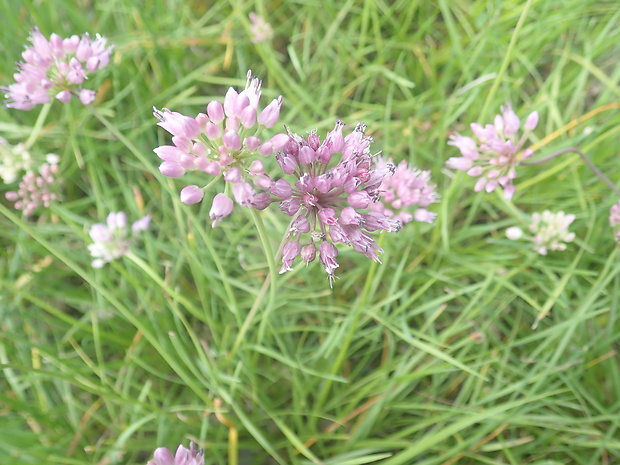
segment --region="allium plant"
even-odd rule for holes
[[[414,220],[422,222],[432,223],[437,215],[428,211],[426,207],[439,201],[439,196],[435,191],[436,185],[430,183],[431,176],[429,171],[422,171],[416,168],[411,168],[406,161],[401,161],[396,167],[392,176],[385,177],[380,187],[378,201],[370,204],[370,210],[384,213],[385,215],[398,221],[401,225]],[[380,156],[374,158],[376,170],[382,170],[394,165],[391,158],[387,160]]]
[[[246,87],[239,94],[231,87],[222,102],[215,100],[207,104],[206,113],[200,113],[194,118],[167,109],[155,110],[154,115],[160,120],[159,125],[172,134],[172,145],[159,146],[154,151],[163,161],[159,168],[162,174],[171,177],[181,177],[187,172],[203,172],[213,177],[206,186],[189,185],[182,189],[180,196],[183,203],[190,205],[201,201],[207,188],[222,178],[227,183],[226,192],[231,191],[237,203],[242,206],[263,209],[269,204],[269,193],[263,192],[271,186],[271,179],[266,175],[262,162],[256,159],[258,155],[267,156],[280,148],[288,140],[282,134],[264,142],[257,136],[263,128],[272,128],[278,120],[283,97],[276,98],[260,112],[258,108],[261,82],[248,71]],[[214,226],[223,218],[229,215],[234,207],[228,193],[220,193],[214,197],[210,215]]]
[[[252,43],[258,43],[271,40],[273,37],[273,31],[269,23],[265,21],[263,17],[254,12],[249,13],[249,17],[251,24],[250,28],[251,34],[251,39]]]
[[[133,241],[144,231],[148,228],[150,221],[150,216],[146,216],[132,223],[131,232],[127,228],[127,218],[124,212],[113,212],[108,215],[106,224],[94,224],[90,229],[89,234],[94,243],[87,246],[91,255],[94,259],[91,264],[95,268],[101,268],[107,263],[127,254]]]
[[[523,160],[530,158],[534,155],[533,150],[529,148],[522,150],[532,130],[536,128],[539,117],[537,112],[532,112],[525,121],[523,134],[518,135],[521,123],[509,104],[501,107],[502,114],[495,117],[494,124],[481,125],[473,122],[470,126],[476,139],[458,134],[451,136],[448,144],[457,147],[463,156],[450,158],[446,164],[449,168],[466,171],[468,175],[479,178],[474,189],[477,193],[483,189],[487,192],[492,192],[499,186],[503,187],[505,199],[509,200],[513,197],[515,190],[513,179],[517,176],[515,167]]]
[[[575,234],[568,231],[568,228],[575,218],[574,214],[566,214],[562,211],[555,213],[546,210],[541,213],[533,213],[532,220],[528,228],[532,235],[526,235],[519,227],[511,227],[506,230],[506,236],[512,240],[517,240],[524,238],[534,243],[533,250],[542,255],[547,255],[548,251],[562,251],[566,249],[566,243],[574,241]]]
[[[107,39],[98,35],[93,40],[87,33],[80,37],[76,35],[64,39],[54,33],[47,39],[35,26],[29,39],[32,44],[22,54],[23,62],[18,63],[18,72],[14,76],[16,83],[1,88],[6,95],[6,107],[24,110],[29,110],[40,104],[49,103],[53,97],[67,104],[74,95],[85,105],[89,104],[95,99],[96,91],[82,87],[89,75],[107,66],[114,46],[107,46]]]
[[[297,256],[306,263],[312,262],[318,256],[332,284],[338,264],[338,250],[334,244],[339,243],[350,245],[357,251],[374,260],[379,261],[378,255],[382,250],[369,233],[379,230],[396,231],[400,229],[399,221],[386,216],[384,212],[368,210],[371,204],[379,199],[383,180],[394,173],[394,166],[386,163],[381,169],[374,166],[370,148],[372,139],[364,134],[366,126],[360,123],[347,137],[343,136],[344,123],[338,121],[335,127],[322,142],[316,132],[311,132],[305,139],[288,131],[287,142],[276,155],[277,163],[285,174],[294,177],[294,181],[279,179],[271,184],[270,191],[274,200],[280,201],[280,210],[292,218],[282,251],[282,265],[280,274],[290,270]]]
[[[24,176],[18,186],[18,190],[7,192],[5,195],[8,201],[14,202],[14,206],[17,210],[21,210],[25,216],[30,216],[41,207],[50,208],[51,202],[58,199],[57,191],[58,185],[57,173],[59,157],[54,154],[48,154],[46,157],[47,162],[40,166],[38,172],[28,171]]]
[[[32,158],[30,154],[22,142],[21,144],[13,145],[9,144],[4,138],[0,137],[0,178],[7,184],[15,182],[19,177],[21,172],[30,170],[32,166]]]
[[[614,237],[616,241],[620,244],[620,201],[611,207],[610,212],[609,222],[614,232]]]
[[[195,444],[191,441],[189,450],[182,445],[179,445],[174,456],[167,447],[160,447],[155,450],[153,460],[148,460],[147,465],[204,465],[204,451],[197,449]]]

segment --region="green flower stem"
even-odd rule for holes
[[[51,108],[52,102],[47,104],[43,105],[32,130],[25,144],[25,149],[29,149],[35,141],[41,132],[42,128],[49,113]]]
[[[254,320],[261,305],[269,287],[269,300],[263,319],[266,320],[269,312],[273,307],[275,299],[276,286],[273,286],[277,276],[277,272],[275,264],[275,259],[271,245],[261,217],[255,209],[250,209],[250,211],[263,247],[269,268],[269,274],[266,278],[258,294],[256,299],[244,321],[229,353],[228,358],[232,360],[250,326]]]
[[[527,162],[521,162],[520,165],[529,166],[537,165],[547,161],[565,153],[574,153],[578,154],[586,165],[620,198],[620,190],[616,186],[601,170],[597,168],[587,155],[577,148],[571,147],[556,151],[538,160]]]

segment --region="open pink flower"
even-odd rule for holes
[[[53,97],[66,104],[75,96],[84,104],[89,104],[94,100],[95,92],[82,87],[89,75],[107,66],[114,46],[107,46],[107,39],[98,35],[93,40],[87,33],[80,37],[76,35],[64,39],[53,33],[48,40],[35,26],[31,33],[30,40],[31,44],[22,54],[23,62],[18,63],[18,72],[14,76],[16,83],[0,88],[6,95],[5,107],[23,110],[29,110],[40,104],[49,103]]]
[[[379,211],[403,224],[414,220],[422,222],[432,223],[437,215],[425,209],[430,205],[439,201],[439,196],[435,191],[436,185],[430,183],[430,171],[422,171],[416,168],[411,168],[406,161],[401,161],[396,167],[392,176],[385,177],[381,185],[377,202],[370,204],[370,210]],[[375,159],[375,168],[380,170],[393,165],[392,159],[387,160],[378,155]]]
[[[160,172],[169,177],[181,177],[187,172],[202,172],[213,178],[204,186],[188,185],[181,192],[181,201],[188,205],[200,202],[206,188],[221,179],[231,184],[235,201],[242,206],[263,209],[268,205],[269,195],[264,191],[270,187],[271,180],[265,172],[262,162],[255,158],[271,155],[285,143],[281,136],[264,141],[257,137],[261,128],[271,128],[278,120],[283,97],[275,99],[261,111],[258,107],[261,94],[261,81],[248,72],[246,86],[240,93],[230,87],[222,101],[213,100],[206,107],[206,112],[191,117],[166,109],[154,111],[154,115],[161,121],[157,124],[172,134],[172,145],[165,145],[155,148],[154,152],[161,158]],[[211,214],[214,226],[233,209],[228,196],[222,194],[215,197]]]
[[[500,185],[504,191],[504,197],[508,200],[512,199],[515,189],[512,181],[516,176],[515,168],[521,160],[531,158],[534,153],[531,149],[522,149],[531,132],[538,125],[538,112],[533,112],[526,118],[523,135],[519,136],[520,120],[508,104],[501,108],[502,114],[495,117],[494,124],[481,125],[475,122],[470,125],[476,139],[458,134],[452,135],[448,144],[457,147],[463,156],[450,158],[445,164],[450,168],[465,171],[471,176],[479,178],[475,186],[475,192],[483,190],[490,193]]]
[[[280,202],[280,210],[292,218],[283,252],[281,273],[289,271],[297,256],[301,255],[303,262],[310,263],[318,256],[331,282],[335,279],[335,271],[339,266],[337,259],[338,251],[334,244],[343,243],[351,246],[358,252],[379,262],[378,254],[382,252],[370,233],[378,230],[397,231],[400,227],[399,222],[387,216],[381,211],[371,211],[368,207],[379,199],[382,182],[394,172],[394,165],[375,166],[370,155],[370,146],[372,139],[364,134],[366,126],[360,123],[349,135],[343,136],[344,123],[339,121],[323,142],[314,131],[304,138],[290,132],[286,136],[286,142],[275,158],[284,174],[294,178],[292,182],[283,178],[272,183],[270,189],[272,200]]]

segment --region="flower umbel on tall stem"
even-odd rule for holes
[[[620,201],[613,205],[610,210],[609,222],[614,232],[614,237],[617,243],[620,244]]]
[[[365,135],[365,125],[360,123],[349,135],[343,136],[344,123],[339,121],[323,142],[313,130],[305,139],[288,131],[287,141],[275,157],[283,172],[294,177],[293,183],[281,178],[271,184],[272,201],[280,201],[280,210],[293,219],[285,237],[286,242],[283,248],[281,273],[288,272],[299,254],[305,263],[313,262],[318,252],[319,259],[332,283],[335,278],[335,270],[340,266],[337,260],[338,252],[335,243],[343,243],[351,246],[357,251],[374,260],[379,261],[378,255],[382,250],[369,233],[377,230],[396,231],[400,229],[400,223],[379,211],[369,211],[370,205],[379,199],[382,182],[394,173],[394,166],[386,163],[382,168],[375,168],[370,151],[371,138]]]
[[[503,187],[505,199],[509,200],[513,197],[515,188],[512,183],[517,174],[515,168],[521,161],[532,157],[535,153],[529,148],[522,150],[532,130],[536,128],[539,118],[537,112],[533,112],[528,116],[524,125],[524,132],[519,137],[520,121],[509,104],[501,107],[502,114],[495,117],[494,124],[481,125],[475,122],[470,125],[476,139],[458,134],[451,135],[448,144],[457,147],[460,151],[463,157],[451,157],[445,164],[450,168],[465,171],[472,177],[479,177],[474,189],[477,193],[483,189],[487,192],[492,192],[499,186]]]
[[[271,184],[271,179],[266,174],[262,163],[256,156],[269,156],[286,142],[285,137],[275,137],[264,142],[256,135],[264,128],[271,128],[278,120],[283,97],[275,99],[261,111],[258,110],[261,82],[248,71],[246,87],[239,94],[231,87],[222,102],[215,100],[207,104],[206,113],[200,113],[194,118],[166,109],[154,111],[154,115],[160,120],[159,125],[172,134],[172,145],[159,146],[154,151],[163,161],[159,168],[162,174],[171,177],[180,177],[189,171],[203,172],[215,178],[203,187],[195,185],[186,186],[181,192],[181,201],[188,205],[200,202],[206,189],[221,178],[232,186],[231,190],[236,202],[242,206],[263,209],[269,204],[269,194],[265,191]],[[232,211],[232,202],[226,193],[220,193],[215,197],[211,211],[214,226]],[[255,189],[264,191],[257,193]]]
[[[67,104],[73,97],[77,97],[85,105],[92,103],[96,95],[95,91],[82,87],[89,75],[107,66],[114,46],[107,46],[107,39],[98,35],[93,40],[87,33],[80,37],[76,35],[64,39],[54,33],[47,39],[35,26],[29,39],[32,43],[22,54],[23,62],[18,63],[18,72],[14,76],[16,83],[0,88],[6,95],[5,107],[23,110],[29,110],[40,104],[49,103],[53,97]]]

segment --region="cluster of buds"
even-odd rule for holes
[[[271,183],[269,191],[280,204],[280,210],[292,218],[283,249],[281,273],[289,271],[297,256],[301,255],[302,260],[307,263],[313,261],[318,253],[320,261],[328,275],[331,283],[335,277],[334,271],[339,267],[337,260],[338,250],[333,243],[342,243],[350,245],[357,251],[378,262],[378,255],[382,250],[369,233],[377,230],[396,231],[401,228],[399,222],[378,211],[368,211],[370,205],[378,200],[383,180],[394,173],[394,166],[389,164],[379,169],[375,169],[369,149],[372,139],[364,134],[366,126],[360,123],[347,137],[343,136],[344,123],[339,121],[322,143],[317,133],[311,132],[305,139],[288,131],[287,142],[276,155],[276,159],[283,172],[296,178],[293,185],[283,178]]]
[[[620,243],[620,201],[611,207],[610,212],[609,222],[614,232],[614,237],[617,243]]]
[[[194,118],[165,109],[161,111],[155,109],[154,115],[161,121],[157,124],[172,134],[172,145],[159,146],[154,151],[163,161],[159,168],[164,176],[179,177],[190,171],[200,171],[215,177],[207,186],[188,185],[181,192],[181,201],[189,205],[201,202],[206,188],[221,178],[232,185],[232,193],[237,203],[243,206],[264,209],[269,203],[269,195],[264,190],[270,187],[271,181],[264,171],[262,161],[254,159],[258,155],[269,156],[286,142],[283,137],[262,141],[255,135],[263,128],[272,128],[278,120],[283,97],[275,98],[263,111],[258,110],[261,82],[248,71],[246,88],[238,94],[233,88],[229,89],[222,103],[216,100],[210,102],[206,108],[206,113],[200,113]],[[232,202],[228,195],[222,193],[215,196],[210,215],[214,222],[213,226],[232,211]],[[254,187],[264,192],[257,193]],[[252,179],[253,186],[247,180]]]
[[[437,215],[425,209],[430,205],[439,201],[439,196],[436,192],[436,185],[430,183],[431,176],[430,171],[422,171],[416,168],[411,168],[405,160],[396,166],[393,175],[384,178],[379,190],[379,198],[377,202],[370,204],[370,210],[381,212],[387,216],[396,220],[402,225],[413,220],[423,222],[432,223]],[[382,170],[393,165],[392,159],[386,160],[378,155],[375,159],[375,169]],[[415,207],[415,213],[411,212]]]
[[[531,223],[528,228],[532,235],[525,235],[523,231],[517,227],[511,227],[506,230],[506,236],[512,240],[517,240],[523,237],[534,244],[533,250],[542,255],[547,255],[548,251],[562,251],[566,249],[566,243],[574,241],[575,234],[568,231],[568,228],[575,218],[574,214],[566,214],[562,211],[555,213],[545,210],[543,213],[533,213]]]
[[[129,233],[127,225],[127,218],[124,212],[113,212],[108,215],[106,224],[94,224],[90,229],[89,234],[94,243],[88,246],[91,255],[94,259],[91,264],[95,268],[101,268],[107,263],[112,261],[128,253],[132,242],[144,231],[148,228],[151,219],[148,215],[134,222],[131,228],[131,234]]]
[[[204,451],[197,449],[195,444],[191,441],[189,450],[182,445],[179,446],[174,456],[167,447],[161,447],[156,449],[153,455],[153,460],[148,460],[147,465],[204,465]]]
[[[21,172],[30,170],[32,165],[32,157],[22,142],[14,146],[8,143],[4,138],[0,137],[0,178],[7,184],[15,182],[18,179]]]
[[[269,23],[265,21],[263,17],[254,12],[249,13],[251,38],[252,43],[258,43],[268,41],[273,38],[273,31]]]
[[[58,170],[59,157],[54,154],[48,154],[46,157],[47,162],[41,165],[38,172],[28,171],[24,176],[18,186],[18,190],[7,192],[5,195],[8,201],[14,202],[14,206],[17,210],[21,210],[25,216],[30,216],[41,206],[49,208],[52,201],[57,200],[58,196],[56,192],[57,188],[57,181],[56,174]]]
[[[521,161],[532,157],[534,153],[531,149],[522,149],[530,134],[537,126],[539,117],[537,112],[533,112],[527,117],[522,135],[518,137],[520,126],[520,120],[508,104],[501,108],[502,114],[495,117],[494,124],[481,125],[473,122],[470,126],[477,140],[460,134],[452,135],[448,144],[457,147],[460,151],[463,157],[451,157],[446,164],[449,168],[466,171],[468,175],[479,178],[475,186],[475,192],[483,190],[487,192],[492,192],[499,186],[503,187],[505,199],[511,200],[515,191],[513,180],[516,176],[515,168]]]
[[[23,62],[18,63],[18,72],[14,76],[16,82],[2,89],[6,94],[6,107],[24,110],[29,110],[40,104],[49,103],[54,97],[64,103],[69,102],[73,96],[77,96],[84,105],[90,104],[94,99],[97,92],[81,87],[89,75],[107,66],[114,46],[107,46],[107,40],[99,35],[93,40],[87,33],[80,38],[77,34],[65,39],[53,33],[48,40],[41,33],[38,28],[34,28],[30,37],[31,44],[22,54]]]

